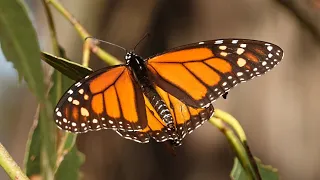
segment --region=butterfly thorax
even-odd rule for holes
[[[168,108],[159,94],[155,89],[153,84],[154,84],[150,79],[148,75],[147,66],[146,68],[145,62],[142,57],[139,56],[132,52],[128,52],[125,57],[126,61],[126,65],[128,65],[133,73],[136,82],[138,82],[143,91],[145,96],[147,97],[151,104],[154,108],[156,112],[167,125],[168,129],[168,131],[174,130],[173,119],[169,109]]]

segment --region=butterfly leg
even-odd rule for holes
[[[221,96],[224,97],[222,98],[227,99],[228,92],[227,92]]]

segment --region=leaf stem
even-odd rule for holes
[[[251,170],[250,166],[250,162],[246,156],[246,152],[242,144],[239,139],[236,135],[232,130],[231,128],[227,126],[225,122],[218,118],[212,117],[211,117],[209,121],[211,123],[219,129],[226,137],[239,160],[242,166],[250,178],[251,179],[255,179],[254,173]]]
[[[91,36],[83,26],[73,17],[71,13],[64,8],[61,4],[61,3],[56,0],[46,0],[47,3],[49,3],[63,15],[74,27],[82,39],[83,40],[85,40],[86,37],[91,37]],[[121,62],[113,56],[108,53],[104,51],[93,42],[92,40],[88,39],[90,46],[91,50],[99,57],[107,63],[107,64],[112,65],[120,64]]]
[[[29,178],[23,173],[21,169],[17,164],[12,158],[3,145],[0,142],[0,164],[6,172],[10,177],[11,179],[28,180]]]
[[[226,136],[228,140],[231,144],[236,153],[238,158],[239,158],[241,164],[247,172],[248,173],[256,179],[261,180],[261,176],[259,172],[257,164],[253,156],[247,143],[247,139],[244,131],[240,124],[234,117],[227,113],[221,110],[215,108],[215,112],[213,116],[209,121],[210,122],[220,129]],[[243,155],[246,155],[244,159]]]
[[[85,41],[83,45],[83,52],[82,65],[86,67],[90,66],[89,65],[90,53],[90,43],[89,41]]]
[[[214,115],[214,116],[219,118],[233,128],[233,129],[239,138],[245,150],[247,155],[250,162],[251,167],[252,167],[255,174],[258,179],[261,179],[261,176],[258,169],[258,166],[251,152],[247,142],[247,138],[243,129],[240,124],[234,117],[227,113],[221,110],[217,109],[216,108]]]
[[[219,118],[226,123],[232,127],[239,138],[242,142],[246,141],[247,139],[244,131],[240,124],[234,117],[227,113],[219,109],[215,109],[214,115],[212,116]],[[224,118],[221,118],[222,117]]]

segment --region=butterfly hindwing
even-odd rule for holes
[[[150,78],[159,86],[164,90],[179,99],[186,104],[196,108],[203,107],[211,103],[215,100],[229,91],[233,87],[240,83],[261,75],[268,71],[280,62],[283,56],[283,52],[281,48],[273,44],[261,41],[238,39],[225,39],[223,40],[216,40],[196,43],[176,48],[150,58],[146,60],[146,64],[149,71]]]
[[[55,110],[54,117],[57,125],[62,129],[77,133],[86,132],[90,130],[111,129],[120,129],[128,131],[140,130],[147,126],[147,121],[146,112],[140,108],[144,106],[143,94],[141,89],[134,80],[132,73],[127,66],[121,65],[110,68],[106,68],[96,71],[73,85],[70,88],[63,96],[57,105]]]
[[[173,117],[174,121],[174,125],[176,129],[176,132],[169,132],[166,127],[163,121],[157,113],[147,98],[145,96],[146,109],[148,121],[148,125],[145,129],[138,131],[134,132],[130,132],[122,130],[118,130],[117,133],[121,136],[127,139],[133,140],[137,142],[144,143],[148,143],[152,137],[156,142],[163,142],[169,140],[177,140],[180,142],[187,134],[191,133],[195,129],[199,127],[213,115],[214,109],[212,105],[211,105],[206,108],[194,108],[186,105],[179,100],[175,97],[162,90],[162,89],[156,86],[156,90],[159,94],[169,109]]]

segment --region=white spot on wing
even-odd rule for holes
[[[242,48],[246,48],[247,44],[241,44],[240,47]]]
[[[79,105],[81,103],[77,100],[73,100],[72,103],[75,105]]]
[[[238,58],[237,63],[238,66],[241,67],[245,66],[246,64],[246,60],[242,58]]]
[[[80,111],[82,116],[89,116],[89,113],[87,109],[83,107],[81,107]]]
[[[238,40],[232,40],[232,44],[237,44],[238,42]]]
[[[225,57],[229,54],[227,52],[221,52],[220,55]]]
[[[241,55],[245,50],[242,48],[238,48],[236,53],[239,55]]]
[[[81,94],[85,93],[84,92],[84,89],[80,89],[78,92]]]
[[[62,117],[62,114],[59,110],[56,114],[57,116]]]
[[[222,50],[226,50],[227,48],[227,46],[219,46],[219,49]]]
[[[223,40],[217,40],[216,39],[215,44],[222,44],[223,42]]]
[[[237,76],[242,76],[244,74],[241,72],[237,72]]]
[[[78,81],[75,85],[76,87],[80,87],[81,85],[80,81],[79,83]]]

